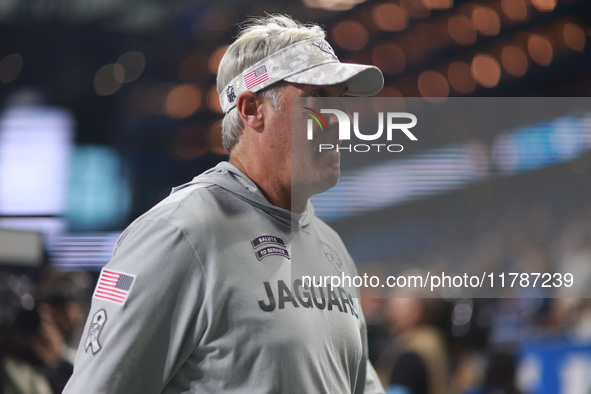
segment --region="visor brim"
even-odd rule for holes
[[[345,82],[348,87],[346,95],[353,96],[372,96],[378,93],[382,90],[384,82],[383,75],[377,67],[366,65],[334,62],[322,64],[286,78],[284,80],[289,82],[313,85],[332,85]]]

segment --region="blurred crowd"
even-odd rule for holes
[[[458,195],[436,205],[438,213],[429,212],[431,230],[426,228],[419,248],[390,264],[384,262],[362,265],[359,272],[380,276],[405,273],[417,273],[417,268],[450,272],[528,272],[571,273],[575,279],[572,288],[556,288],[547,293],[531,288],[517,288],[513,298],[428,298],[435,295],[414,291],[363,289],[362,301],[369,326],[370,355],[385,387],[395,394],[416,393],[584,393],[591,392],[591,380],[588,373],[591,356],[591,221],[590,188],[584,178],[570,174],[566,167],[494,185],[488,201],[477,204],[462,202]],[[562,357],[577,356],[572,368],[560,359],[549,366],[542,353],[550,348]],[[527,362],[532,352],[538,352],[534,368]],[[541,382],[551,379],[556,386],[543,388]]]
[[[497,393],[503,394],[522,393],[586,393],[591,391],[587,376],[583,391],[565,390],[566,382],[562,382],[558,388],[539,389],[540,382],[549,378],[544,376],[531,377],[524,359],[529,346],[522,346],[530,340],[534,347],[552,347],[558,350],[566,344],[584,345],[584,353],[588,359],[590,340],[588,327],[583,338],[576,336],[582,331],[583,319],[587,325],[590,308],[589,299],[461,299],[447,300],[436,298],[406,298],[363,298],[362,302],[368,323],[370,358],[389,394],[425,394],[448,393],[478,394]],[[565,374],[566,370],[553,370],[557,366],[551,366],[543,374]],[[570,321],[578,322],[571,326]]]
[[[93,285],[91,277],[84,273],[70,273],[47,271],[40,275],[29,273],[25,274],[12,271],[0,271],[0,298],[3,302],[0,312],[0,392],[7,394],[44,394],[61,393],[72,372],[75,352],[87,314],[90,296],[89,292]]]

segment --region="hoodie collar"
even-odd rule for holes
[[[276,206],[270,203],[255,183],[237,168],[228,162],[224,161],[214,167],[208,170],[196,177],[190,182],[172,189],[172,194],[186,187],[199,184],[216,185],[259,208],[263,211],[295,229],[301,228],[304,229],[310,225],[314,217],[314,208],[308,200],[306,212],[302,213],[296,213]]]

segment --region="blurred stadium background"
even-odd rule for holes
[[[215,73],[220,59],[244,17],[284,12],[299,20],[321,23],[341,60],[377,65],[385,74],[383,97],[587,97],[591,91],[591,3],[587,0],[317,0],[289,1],[91,0],[0,0],[0,219],[1,293],[5,302],[0,318],[3,330],[13,324],[17,314],[35,308],[26,298],[36,295],[33,284],[44,266],[61,273],[83,273],[90,278],[89,291],[99,269],[108,262],[115,240],[126,225],[167,195],[172,187],[183,183],[226,157],[221,143]],[[587,117],[554,121],[511,133],[503,130],[475,139],[473,131],[455,127],[456,132],[436,135],[426,153],[454,144],[475,147],[486,153],[488,170],[476,179],[459,177],[448,189],[431,182],[432,191],[406,184],[410,191],[362,216],[347,209],[348,201],[322,195],[315,199],[320,215],[338,230],[363,272],[385,272],[395,265],[398,269],[458,262],[479,267],[502,266],[526,272],[569,268],[585,284],[591,284],[591,111]],[[591,393],[591,304],[588,299],[521,299],[449,299],[440,325],[449,347],[449,369],[453,392]],[[365,302],[376,356],[391,340],[385,294],[369,293]],[[565,128],[579,130],[559,156],[548,149],[548,132],[560,139]],[[366,235],[355,231],[361,224],[388,217],[387,224]],[[399,161],[420,159],[422,151],[400,157]],[[522,150],[525,157],[502,154]],[[437,179],[436,170],[425,174]]]

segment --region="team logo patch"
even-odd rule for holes
[[[333,49],[327,41],[323,40],[311,44],[317,47],[324,52],[328,53],[336,59],[338,60],[338,59]]]
[[[286,249],[275,247],[270,246],[262,249],[256,252],[256,256],[259,261],[266,257],[272,256],[273,255],[277,255],[282,256],[288,259],[290,259],[289,253],[288,253]]]
[[[268,244],[275,244],[284,247],[286,246],[284,242],[281,238],[275,236],[267,235],[262,235],[264,236],[260,236],[250,242],[253,248],[256,248],[261,245]]]
[[[336,251],[331,247],[328,244],[322,243],[322,248],[324,252],[326,257],[329,261],[332,264],[340,271],[342,271],[342,262],[339,257]]]
[[[88,352],[89,347],[91,348],[93,355],[97,354],[101,350],[101,346],[99,342],[99,336],[107,320],[106,310],[102,309],[95,313],[92,319],[89,330],[88,335],[85,342],[85,352]]]
[[[229,85],[226,90],[226,92],[225,92],[229,103],[233,103],[236,99],[235,91],[233,86],[231,85]]]
[[[125,303],[135,281],[136,275],[112,270],[102,269],[100,277],[97,286],[92,297],[104,300],[123,306]]]

